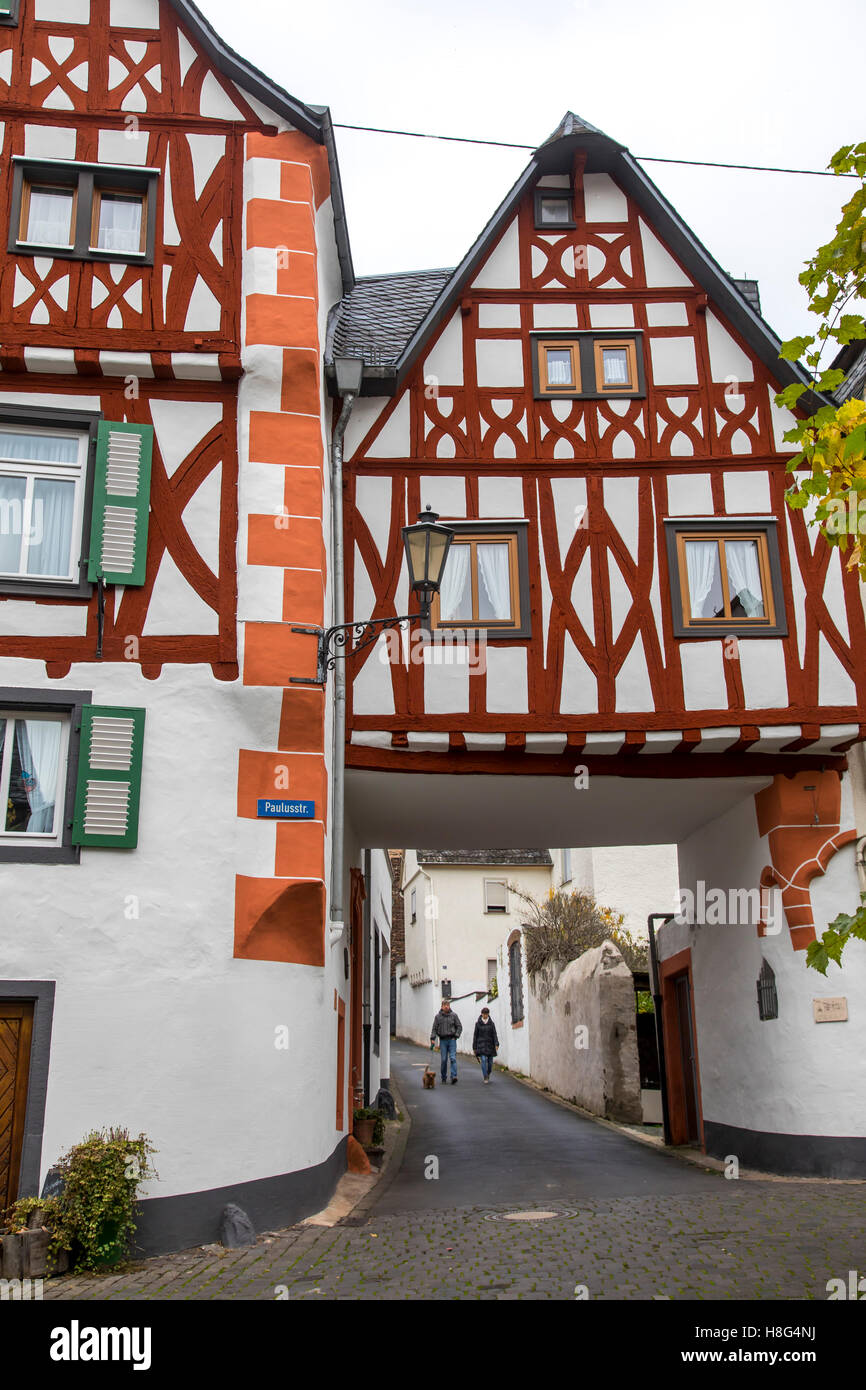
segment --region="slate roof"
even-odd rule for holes
[[[450,851],[418,849],[416,852],[419,863],[444,865],[475,866],[535,866],[552,867],[552,861],[548,851],[543,849],[468,849]]]
[[[832,366],[846,371],[846,378],[833,394],[833,398],[837,405],[842,404],[851,397],[862,399],[866,393],[866,340],[856,340],[841,349],[833,361]]]
[[[731,277],[735,286],[740,290],[740,292],[757,314],[761,315],[760,296],[757,280],[743,279],[739,279]]]
[[[416,330],[453,274],[453,268],[363,277],[357,280],[354,289],[331,310],[326,353],[329,362],[335,356],[362,356],[371,367],[393,366]]]

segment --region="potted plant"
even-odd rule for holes
[[[157,1175],[150,1164],[150,1155],[156,1151],[144,1133],[132,1138],[125,1128],[93,1131],[61,1157],[57,1166],[63,1183],[54,1216],[55,1233],[51,1251],[70,1250],[75,1269],[97,1269],[115,1264],[125,1255],[135,1228],[135,1206],[139,1183]]]
[[[384,1137],[384,1122],[381,1112],[377,1109],[370,1107],[364,1107],[353,1110],[353,1133],[358,1142],[365,1148],[381,1143]]]

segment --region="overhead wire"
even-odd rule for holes
[[[831,170],[800,169],[780,166],[766,166],[707,160],[696,160],[670,157],[634,155],[640,162],[656,162],[686,166],[726,169],[739,171],[780,173],[785,174],[839,178],[857,178],[856,174],[837,174]],[[338,122],[334,122],[335,128],[361,132],[421,139],[435,140],[517,150],[534,151],[539,146],[478,138],[374,127]]]

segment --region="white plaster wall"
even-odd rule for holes
[[[866,1136],[866,1095],[862,1079],[862,1059],[866,1045],[866,1015],[861,1004],[866,992],[866,946],[855,941],[846,949],[842,971],[831,965],[826,979],[806,967],[804,951],[794,951],[783,915],[777,912],[778,933],[759,939],[753,924],[691,927],[672,924],[659,930],[660,957],[664,959],[689,945],[692,951],[698,1055],[704,1119],[731,1126],[792,1135]],[[724,890],[757,887],[762,868],[771,861],[765,842],[759,838],[753,798],[747,799],[679,845],[680,883],[696,892],[698,879]],[[851,911],[859,895],[853,847],[848,846],[831,860],[825,875],[812,880],[812,899],[818,935],[839,911]],[[764,958],[776,974],[780,1016],[775,1020],[759,1021],[755,985]],[[812,1012],[812,999],[840,995],[848,997],[849,1022],[815,1024]],[[846,786],[843,828],[850,823],[851,799]]]
[[[146,1132],[157,1146],[159,1179],[143,1195],[163,1196],[261,1178],[321,1163],[336,1144],[332,1087],[321,1082],[335,1074],[335,1031],[331,1002],[337,971],[332,960],[323,969],[234,959],[234,873],[273,876],[274,826],[237,818],[237,747],[272,747],[279,716],[280,690],[249,690],[213,678],[208,667],[171,667],[157,681],[144,680],[137,665],[77,665],[51,689],[91,689],[94,702],[146,707],[139,845],[134,851],[83,849],[80,865],[1,865],[0,875],[0,977],[57,981],[41,1173],[89,1129],[115,1123]],[[44,687],[43,663],[7,659],[0,662],[0,684]],[[275,1048],[275,1028],[288,1026],[289,1050]]]

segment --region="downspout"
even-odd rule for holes
[[[665,1049],[662,1014],[662,998],[655,930],[655,924],[658,920],[664,924],[672,919],[674,913],[653,913],[648,916],[648,927],[651,974],[651,985],[653,996],[656,1038],[658,1055],[663,1123],[663,1139],[666,1146],[672,1143],[666,1069]]]
[[[370,983],[372,948],[372,931],[371,922],[372,874],[371,869],[372,853],[369,848],[364,850],[364,874],[366,894],[364,904],[363,920],[364,924],[362,996],[363,1073],[364,1107],[370,1106],[371,1027],[371,994]]]
[[[345,662],[339,659],[334,666],[334,703],[331,804],[331,837],[330,934],[332,946],[345,932],[343,860],[344,856],[344,793],[346,702],[346,677]],[[342,408],[333,436],[331,454],[333,623],[339,625],[345,622],[343,527],[343,442],[345,432],[357,394],[348,391],[342,398]]]

